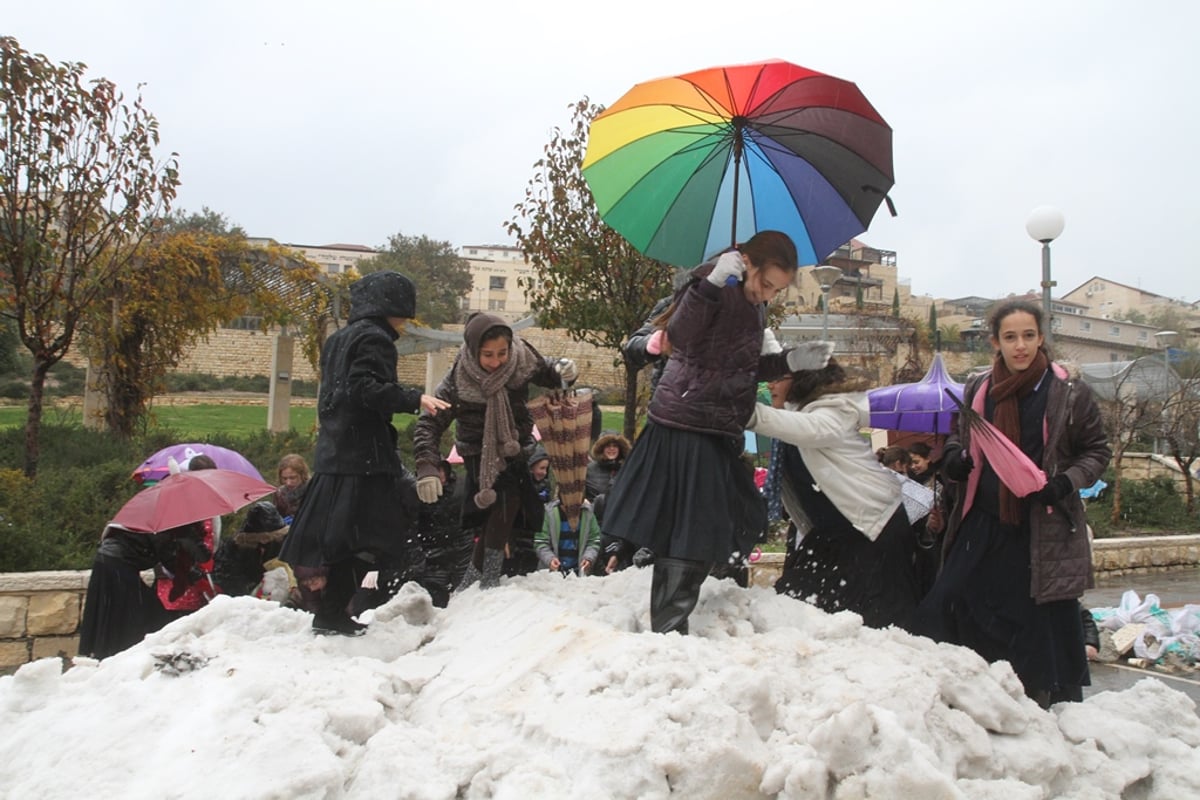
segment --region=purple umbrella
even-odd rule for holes
[[[871,425],[876,428],[920,433],[947,434],[952,431],[952,417],[958,410],[947,392],[961,400],[964,385],[954,382],[948,375],[940,352],[934,354],[933,362],[925,376],[919,382],[899,384],[878,388],[868,392]]]
[[[232,470],[256,479],[262,481],[262,476],[250,461],[234,450],[207,443],[182,443],[167,447],[155,453],[145,460],[133,473],[132,477],[140,483],[159,481],[169,474],[168,460],[173,457],[181,469],[186,471],[192,458],[202,454],[212,458],[217,468]]]

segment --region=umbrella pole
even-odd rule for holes
[[[742,159],[743,151],[742,124],[735,118],[733,146],[734,168],[734,174],[732,204],[731,234],[730,247],[737,246],[737,218],[739,197],[740,175],[740,163]]]

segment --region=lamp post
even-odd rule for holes
[[[829,312],[829,291],[834,283],[842,276],[843,272],[839,267],[828,265],[813,267],[812,274],[818,283],[822,292],[823,310],[823,329],[822,337],[825,342],[829,340],[828,320]]]
[[[1164,418],[1170,404],[1168,402],[1173,390],[1171,383],[1170,344],[1179,333],[1173,330],[1165,330],[1154,333],[1154,337],[1163,347],[1165,369],[1164,374],[1163,402],[1164,406]],[[1157,435],[1154,442],[1156,454],[1158,452],[1159,438]],[[1166,453],[1166,442],[1161,450]]]
[[[1053,330],[1051,314],[1051,288],[1057,284],[1051,278],[1050,243],[1062,233],[1065,225],[1063,214],[1056,208],[1049,206],[1040,206],[1031,211],[1026,222],[1026,230],[1031,237],[1042,244],[1042,309],[1046,329],[1044,333],[1047,349],[1053,344]]]

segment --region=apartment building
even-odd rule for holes
[[[511,322],[529,316],[530,308],[522,283],[538,281],[536,273],[519,248],[503,245],[491,244],[487,245],[463,245],[458,248],[458,255],[468,261],[472,278],[472,287],[468,296],[463,301],[464,312],[489,311]]]

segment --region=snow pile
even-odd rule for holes
[[[989,665],[969,651],[890,631],[867,630],[853,613],[830,615],[765,589],[742,590],[728,581],[707,581],[688,636],[648,634],[649,570],[630,570],[607,578],[565,579],[545,572],[484,592],[471,588],[441,611],[412,586],[379,610],[366,637],[313,637],[309,615],[250,598],[224,598],[101,664],[85,659],[63,674],[56,659],[37,662],[0,681],[0,793],[4,796],[336,797],[455,798],[857,797],[994,798],[1200,797],[1200,719],[1191,700],[1154,680],[1044,712],[1026,698],[1007,664]]]

